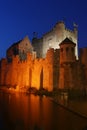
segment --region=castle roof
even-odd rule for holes
[[[15,48],[14,47],[19,45],[23,40],[28,39],[30,47],[31,49],[32,47],[32,46],[28,37],[27,35],[26,37],[25,37],[22,39],[12,44],[7,50],[8,52],[11,48]]]
[[[12,44],[7,50],[7,51],[13,47],[19,44],[22,40],[19,40],[19,41]]]
[[[73,41],[66,37],[59,45],[68,44],[72,44],[76,45]]]

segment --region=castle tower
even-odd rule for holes
[[[76,44],[72,42],[72,41],[67,38],[61,43],[60,44],[60,65],[59,80],[59,88],[62,89],[68,89],[69,87],[72,88],[73,86],[73,71],[72,66],[74,62],[75,64],[76,59],[75,54],[75,48]]]
[[[49,31],[46,33],[40,38],[33,38],[32,43],[32,45],[34,49],[37,53],[37,57],[41,57],[45,58],[46,56],[47,50],[49,50],[49,48],[59,49],[59,45],[66,37],[76,44],[75,53],[77,60],[78,58],[78,42],[77,44],[78,36],[78,30],[75,24],[73,30],[68,29],[63,21],[58,21],[60,22],[57,22],[55,26]]]
[[[60,64],[64,63],[65,62],[74,62],[76,60],[75,53],[75,46],[76,44],[72,42],[72,41],[67,38],[61,43],[60,44]]]

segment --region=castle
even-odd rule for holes
[[[9,86],[17,88],[19,90],[24,88],[27,89],[31,87],[35,87],[38,90],[43,88],[49,91],[51,91],[61,89],[86,89],[87,87],[87,48],[81,48],[80,50],[80,54],[78,57],[78,50],[77,35],[78,31],[76,27],[75,26],[73,31],[66,29],[64,22],[58,22],[53,29],[49,32],[45,34],[40,38],[34,37],[32,40],[32,45],[30,41],[27,36],[23,39],[12,45],[7,49],[6,54],[6,58],[1,59],[0,62],[0,85],[3,86]]]
[[[34,38],[32,40],[32,44],[34,48],[34,49],[37,53],[37,57],[42,57],[43,59],[46,55],[48,49],[51,48],[57,49],[59,48],[59,44],[67,37],[68,38],[75,43],[76,43],[75,54],[77,59],[78,57],[78,47],[77,43],[78,37],[78,33],[77,26],[74,26],[73,30],[67,29],[64,22],[62,21],[57,22],[56,24],[50,31],[46,33],[40,38],[37,37],[37,33],[35,33]]]

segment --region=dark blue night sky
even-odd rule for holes
[[[87,46],[87,0],[45,0],[0,0],[0,58],[5,56],[6,49],[12,44],[23,38],[24,38],[27,34],[30,39],[31,40],[33,36],[33,32],[38,32],[38,34],[39,38],[43,34],[48,31],[55,25],[57,21],[64,20],[65,23],[67,27],[68,28],[72,29],[73,27],[73,23],[74,21],[77,25],[78,23],[78,39],[79,47],[83,47]]]

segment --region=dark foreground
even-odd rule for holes
[[[16,93],[6,93],[0,92],[0,130],[37,130],[87,130],[86,128],[87,124],[87,119],[85,118],[83,118],[69,111],[58,105],[52,101],[48,98],[44,96],[43,97],[41,96],[27,95]]]

